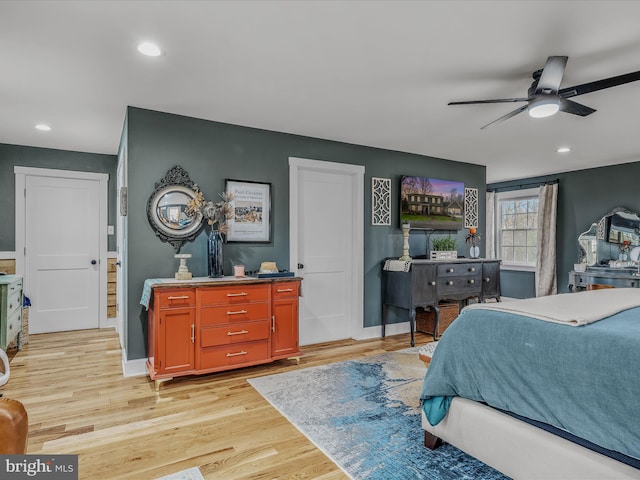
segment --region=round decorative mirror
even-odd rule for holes
[[[169,170],[163,179],[155,185],[155,189],[147,202],[147,214],[150,225],[160,239],[173,245],[177,253],[185,242],[192,241],[197,236],[203,225],[203,218],[201,213],[189,214],[187,208],[190,201],[196,197],[197,187],[191,180],[187,172],[178,165]]]

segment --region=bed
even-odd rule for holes
[[[640,478],[640,288],[597,290],[492,304],[476,304],[466,307],[441,338],[431,360],[422,389],[422,424],[425,431],[425,445],[434,448],[443,439],[513,478],[566,479]]]

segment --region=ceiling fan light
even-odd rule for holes
[[[533,101],[528,108],[529,115],[533,118],[543,118],[548,117],[553,115],[559,111],[560,103],[559,99],[553,98],[544,98],[537,100]]]

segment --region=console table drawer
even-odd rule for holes
[[[21,311],[19,310],[12,313],[9,317],[7,323],[7,329],[6,333],[7,337],[7,344],[14,340],[21,331],[22,327],[22,318]]]
[[[200,289],[200,302],[202,306],[217,305],[231,305],[239,303],[256,302],[268,302],[270,298],[270,285],[245,285],[231,286],[223,288],[204,288]]]
[[[608,285],[617,288],[638,288],[640,285],[640,278],[626,278],[622,277],[616,278],[608,276],[600,276],[589,274],[576,274],[575,277],[576,287],[586,287],[593,284],[604,285]]]
[[[8,295],[7,306],[7,310],[8,316],[19,310],[22,306],[22,292],[21,288],[15,288],[13,289],[9,289]]]
[[[440,297],[455,293],[466,293],[470,295],[479,294],[482,288],[481,277],[479,273],[474,275],[454,276],[450,276],[438,279],[438,293]]]
[[[236,344],[226,346],[205,348],[201,349],[201,360],[200,369],[207,369],[231,366],[238,366],[244,364],[250,364],[270,361],[270,346],[268,340],[256,342]]]
[[[236,323],[227,325],[204,328],[201,331],[201,347],[208,347],[235,344],[245,342],[268,339],[271,325],[267,320],[260,322],[252,322]]]
[[[450,276],[475,275],[480,275],[482,266],[481,264],[463,264],[449,263],[445,265],[438,265],[438,271],[437,273],[439,278]]]
[[[156,298],[160,299],[156,308],[164,309],[164,308],[187,307],[195,306],[195,289],[178,289],[176,290],[163,290],[158,293]]]
[[[275,302],[275,300],[295,298],[299,296],[299,282],[279,282],[272,285],[272,298]]]
[[[256,303],[254,304],[230,305],[201,308],[201,318],[200,322],[202,326],[213,325],[228,324],[233,323],[250,321],[269,320],[269,309],[270,305],[266,303]]]

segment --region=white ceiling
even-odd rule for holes
[[[519,104],[448,106],[449,101],[526,96],[533,71],[542,67],[550,54],[570,56],[561,88],[640,70],[640,1],[279,1],[5,1],[0,1],[0,143],[5,143],[109,154],[116,154],[127,105],[223,122],[487,165],[487,180],[491,182],[640,160],[640,141],[636,112],[640,111],[640,81],[572,98],[598,111],[584,118],[562,113],[546,119],[532,119],[525,113],[481,131],[482,126],[516,108]],[[143,40],[156,41],[167,53],[157,58],[142,57],[135,48]],[[40,121],[52,125],[52,132],[41,132],[33,128]],[[570,155],[554,153],[561,144],[573,147]]]

